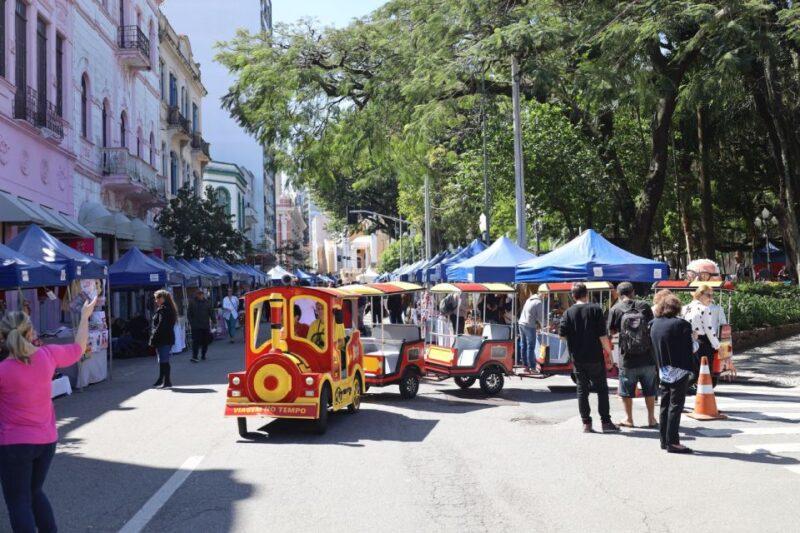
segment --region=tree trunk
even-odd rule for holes
[[[701,204],[700,222],[701,252],[708,259],[715,260],[716,247],[714,230],[713,203],[708,151],[711,144],[711,135],[706,114],[702,106],[699,106],[696,111],[697,123],[697,149],[698,153],[697,166],[697,173],[699,184]]]
[[[694,192],[691,179],[692,171],[692,162],[691,153],[685,145],[681,151],[675,171],[678,206],[686,248],[686,258],[687,264],[693,260],[693,253],[697,248],[694,238],[692,224],[692,197]],[[686,128],[682,129],[685,133]]]

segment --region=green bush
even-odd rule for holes
[[[777,297],[748,292],[735,291],[733,295],[730,321],[734,331],[742,331],[760,327],[777,326],[790,323],[800,322],[800,298],[794,297]]]
[[[736,293],[753,294],[765,296],[770,296],[776,298],[800,298],[800,287],[793,285],[789,285],[781,283],[765,283],[742,283],[736,285]]]

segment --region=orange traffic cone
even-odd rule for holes
[[[701,360],[700,374],[698,378],[697,389],[695,400],[695,407],[693,412],[688,414],[689,417],[699,420],[712,420],[727,419],[727,416],[718,411],[713,390],[712,380],[708,364],[708,359],[704,356]]]

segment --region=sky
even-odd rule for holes
[[[263,161],[261,149],[254,139],[244,132],[221,106],[220,100],[234,80],[227,69],[212,60],[215,55],[215,42],[231,40],[238,28],[260,31],[260,0],[165,0],[160,7],[177,33],[189,35],[195,61],[200,63],[203,83],[209,93],[202,103],[202,131],[204,139],[211,144],[211,156],[215,160],[241,164],[260,176]],[[353,19],[367,14],[384,3],[386,0],[273,0],[273,24],[280,22],[290,23],[302,18],[314,18],[322,25],[343,26]]]

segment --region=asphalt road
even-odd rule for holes
[[[327,434],[318,437],[289,422],[266,421],[269,437],[255,443],[240,440],[234,420],[222,418],[226,373],[241,368],[242,344],[212,344],[209,362],[190,364],[186,353],[175,358],[172,390],[148,389],[157,373],[154,361],[141,359],[118,362],[113,379],[56,401],[61,440],[46,488],[63,532],[137,530],[156,532],[269,532],[330,530],[411,532],[432,531],[783,531],[796,530],[800,500],[800,389],[721,384],[717,399],[731,420],[700,423],[684,418],[683,442],[699,452],[692,456],[669,455],[659,449],[656,431],[636,428],[617,435],[582,434],[573,392],[553,392],[547,387],[571,385],[568,379],[508,380],[501,397],[485,398],[477,388],[462,393],[451,381],[424,384],[417,399],[402,402],[395,387],[371,390],[359,414],[334,414]],[[646,422],[642,399],[636,401],[636,423]],[[621,418],[621,404],[612,397],[613,418]],[[0,512],[0,532],[9,528],[4,507]]]

